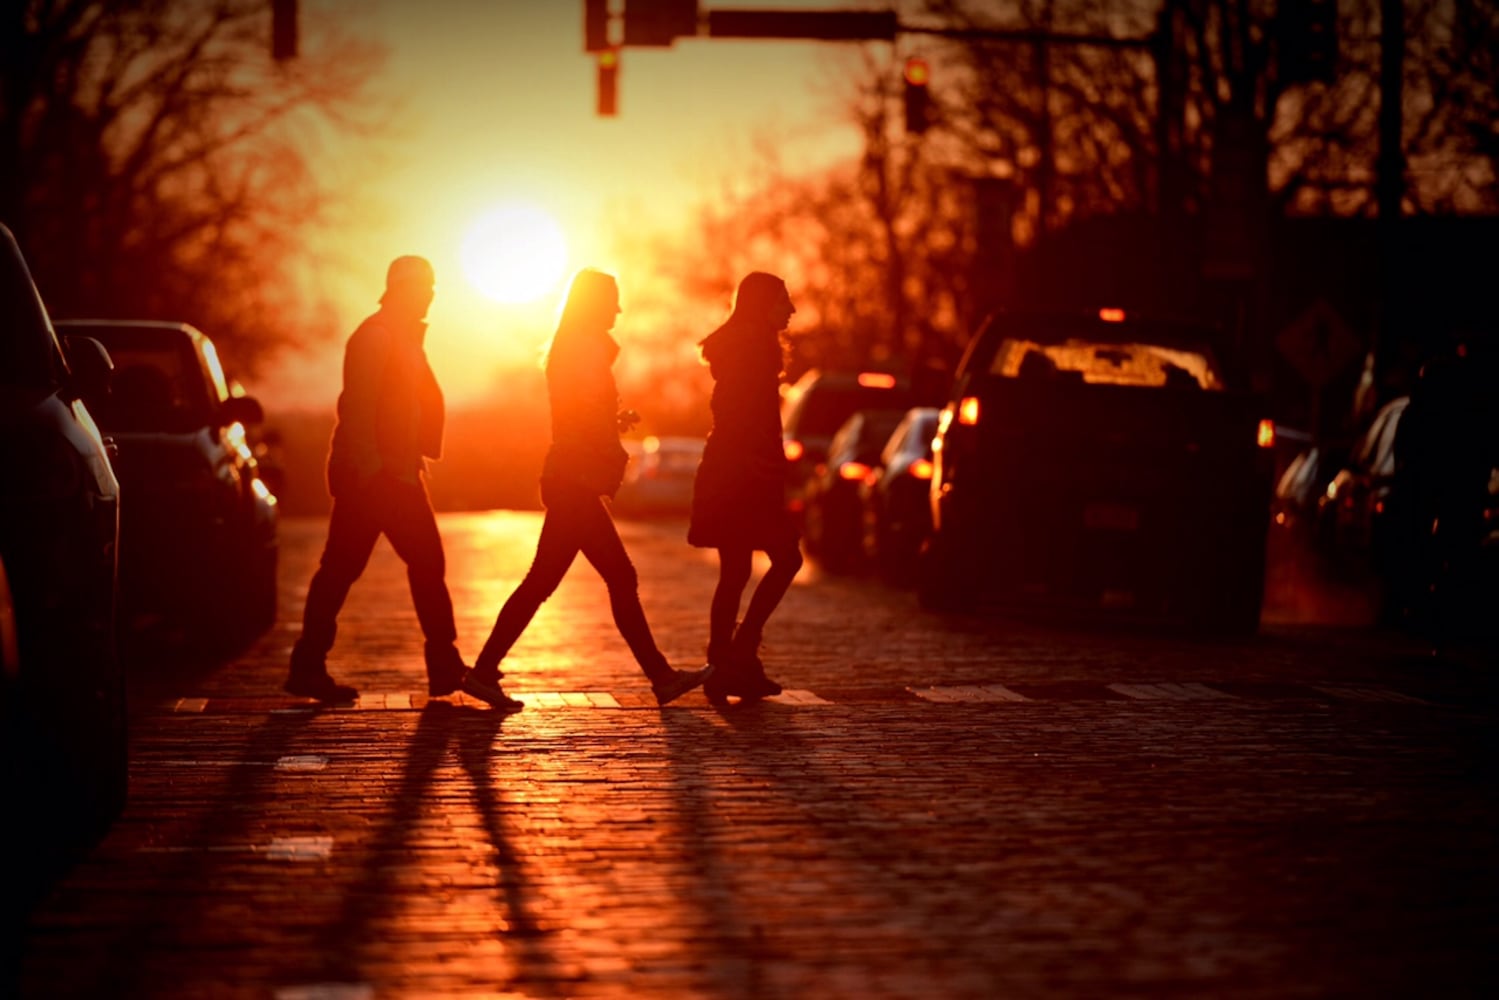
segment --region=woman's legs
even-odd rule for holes
[[[667,661],[656,645],[639,599],[637,573],[625,549],[610,515],[602,500],[595,496],[588,505],[579,504],[577,524],[580,550],[605,581],[616,626],[647,676],[654,679],[669,671]]]
[[[798,545],[792,543],[786,547],[769,552],[771,565],[755,589],[743,620],[734,634],[735,648],[752,653],[758,646],[767,621],[782,599],[803,563]]]
[[[743,592],[751,577],[753,550],[746,548],[719,548],[720,575],[710,606],[709,662],[713,662],[716,653],[720,658],[728,651],[733,639]]]
[[[574,503],[564,502],[548,505],[533,562],[525,577],[503,606],[488,638],[474,663],[473,672],[481,680],[492,683],[499,675],[498,665],[530,622],[542,603],[554,592],[580,549],[581,533],[577,507]]]

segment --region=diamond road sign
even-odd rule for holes
[[[1275,346],[1312,387],[1320,387],[1339,374],[1363,352],[1363,343],[1327,300],[1319,298],[1275,337]]]

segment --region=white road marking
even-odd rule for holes
[[[783,689],[781,694],[768,699],[779,703],[801,705],[827,705],[831,703],[819,697],[810,690],[792,689]]]
[[[1234,700],[1234,696],[1199,683],[1179,683],[1130,684],[1118,683],[1107,685],[1108,689],[1136,700],[1153,701],[1183,701]]]
[[[334,839],[330,836],[299,836],[291,837],[275,838],[265,850],[267,857],[272,860],[282,860],[296,862],[322,861],[328,859],[331,854]]]
[[[322,755],[311,754],[309,755],[290,755],[279,758],[275,763],[275,769],[283,771],[320,771],[325,770],[329,762],[329,757]]]
[[[1425,705],[1430,706],[1432,702],[1388,689],[1371,685],[1312,685],[1313,689],[1320,692],[1342,700],[1370,703],[1379,702]]]
[[[911,693],[921,699],[937,703],[987,703],[1028,701],[1029,699],[1001,684],[979,685],[937,686],[926,688],[907,688]]]
[[[372,985],[363,983],[313,983],[277,988],[273,994],[274,1000],[373,1000],[376,994]]]

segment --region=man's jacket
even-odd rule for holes
[[[342,390],[337,403],[337,421],[330,450],[329,479],[335,495],[343,484],[360,483],[382,472],[409,483],[417,483],[426,458],[440,458],[444,415],[444,399],[423,350],[426,323],[419,321],[401,322],[382,310],[365,320],[346,342]]]

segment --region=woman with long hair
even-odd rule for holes
[[[781,434],[779,384],[783,366],[781,336],[795,310],[782,279],[767,273],[754,271],[740,282],[730,318],[698,345],[715,382],[711,402],[713,424],[696,478],[688,540],[691,545],[718,550],[720,572],[710,609],[708,662],[713,671],[704,688],[711,703],[723,705],[731,694],[747,701],[781,693],[781,686],[767,677],[758,651],[765,626],[802,564],[798,531],[785,505],[785,462]],[[771,565],[754,590],[742,622],[737,620],[742,596],[752,574],[753,552],[766,551]]]
[[[545,514],[532,567],[501,609],[490,635],[466,678],[463,690],[500,708],[508,708],[512,700],[501,690],[499,664],[581,552],[605,580],[616,625],[649,680],[658,703],[664,705],[702,682],[711,667],[689,672],[671,668],[655,643],[639,600],[636,574],[603,499],[617,493],[629,457],[618,439],[639,417],[631,411],[621,411],[612,366],[620,348],[609,334],[621,309],[616,279],[598,270],[584,269],[573,278],[545,363],[551,413],[552,443],[544,462],[540,485]]]

